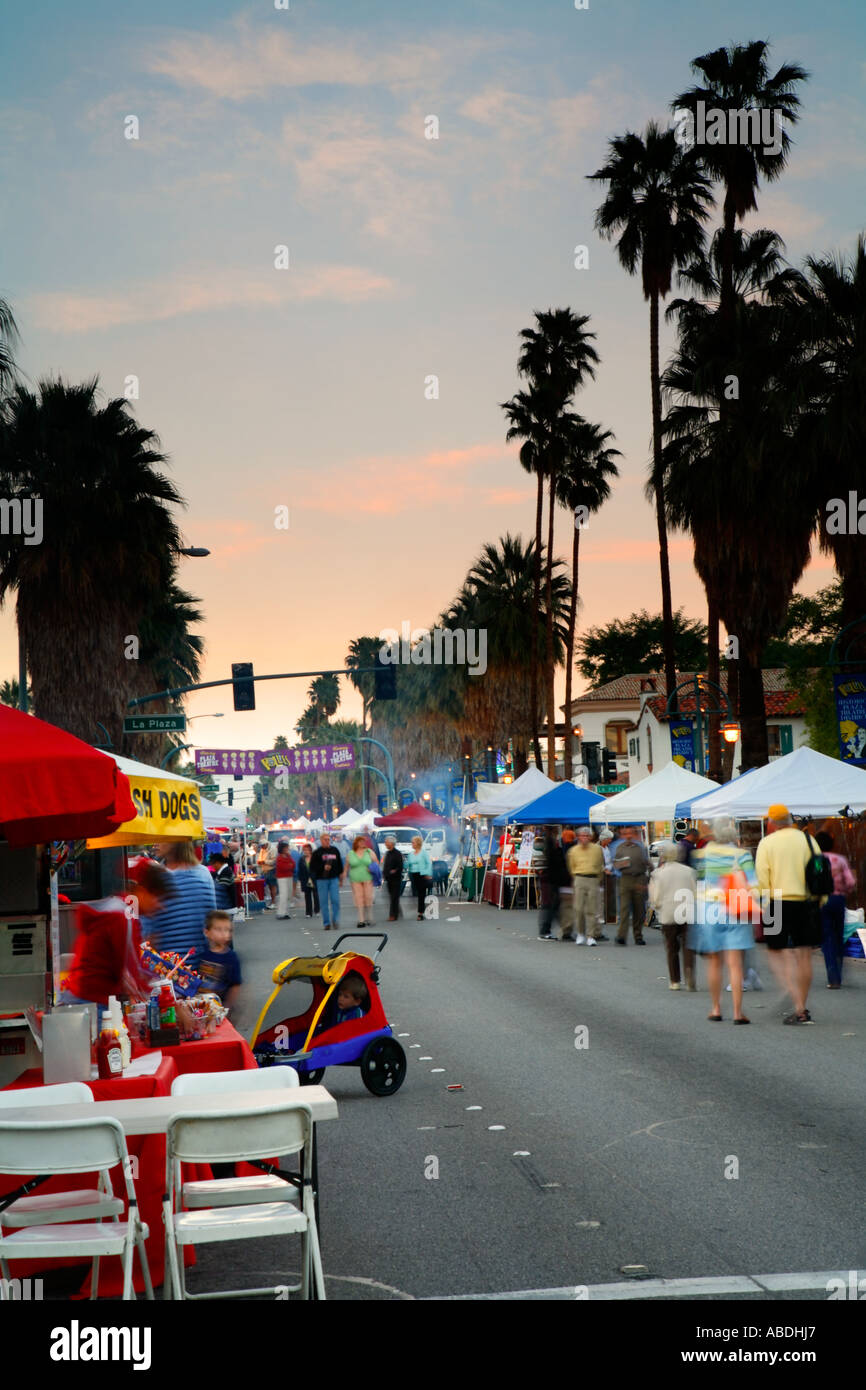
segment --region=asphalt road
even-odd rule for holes
[[[745,995],[752,1027],[732,1028],[729,996],[723,996],[724,1025],[707,1023],[708,997],[701,971],[697,994],[669,991],[660,934],[650,930],[646,949],[539,943],[534,915],[449,902],[437,923],[407,919],[390,928],[380,984],[386,1012],[410,1059],[407,1079],[397,1096],[381,1099],[367,1093],[355,1069],[330,1069],[323,1081],[339,1103],[340,1120],[320,1127],[321,1235],[329,1299],[414,1299],[531,1293],[541,1297],[575,1297],[574,1290],[629,1282],[637,1265],[648,1280],[709,1280],[707,1297],[827,1298],[823,1285],[805,1293],[803,1277],[762,1294],[742,1276],[862,1269],[866,1264],[866,1235],[861,1215],[866,1122],[863,1106],[866,965],[848,962],[844,989],[827,992],[821,956],[816,954],[811,1027],[785,1027],[782,999],[757,948],[764,991]],[[249,1026],[264,999],[273,965],[290,955],[326,953],[335,936],[299,915],[284,923],[266,913],[235,929],[246,978],[240,1023]],[[280,1281],[271,1242],[238,1247],[237,1282]],[[343,897],[343,928],[352,928],[355,918],[347,892]],[[698,1284],[671,1288],[680,1297],[702,1297]],[[206,1278],[211,1259],[205,1251],[197,1278]]]

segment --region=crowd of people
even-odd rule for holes
[[[658,867],[654,868],[637,826],[623,826],[616,840],[608,828],[595,835],[589,826],[548,832],[545,845],[538,939],[554,941],[552,927],[558,920],[560,941],[593,946],[605,940],[605,880],[616,882],[616,946],[627,947],[630,930],[635,945],[646,945],[644,931],[654,917],[665,939],[670,990],[696,990],[696,960],[704,959],[710,1003],[709,1021],[722,1021],[722,979],[726,967],[734,1024],[750,1023],[743,1010],[743,992],[763,988],[752,955],[756,940],[765,943],[769,967],[794,1006],[784,1021],[790,1025],[811,1024],[812,951],[822,948],[829,990],[841,988],[845,908],[857,881],[846,857],[835,852],[833,837],[824,830],[814,835],[796,826],[787,807],[778,803],[767,808],[767,831],[753,854],[739,843],[736,823],[727,817],[714,820],[704,836],[694,827],[677,843],[665,841],[658,845]]]

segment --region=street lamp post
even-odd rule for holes
[[[735,741],[739,731],[739,726],[733,718],[733,713],[729,698],[721,686],[701,675],[696,675],[679,683],[666,699],[665,714],[669,717],[672,712],[671,706],[676,704],[677,693],[682,689],[691,688],[695,704],[695,719],[693,731],[693,742],[695,769],[700,775],[705,775],[703,752],[703,722],[701,706],[701,698],[708,695],[711,690],[724,702],[724,707],[717,701],[703,711],[708,717],[714,715],[725,715],[727,720],[725,735],[726,741]],[[733,739],[728,736],[735,728],[737,732]]]

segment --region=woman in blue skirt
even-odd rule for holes
[[[756,898],[758,886],[752,854],[738,846],[736,825],[733,820],[723,817],[713,821],[711,838],[703,848],[692,855],[691,864],[698,876],[695,919],[687,944],[706,958],[708,987],[711,999],[710,1021],[721,1021],[722,955],[726,958],[730,980],[734,1024],[747,1024],[751,1021],[742,1014],[743,974],[744,954],[754,945],[753,918],[760,920],[760,908]]]

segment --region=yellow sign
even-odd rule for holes
[[[132,798],[138,813],[134,819],[125,823],[111,836],[87,841],[88,848],[101,848],[122,845],[145,845],[164,840],[205,839],[199,790],[194,782],[177,778],[167,780],[128,773]]]

